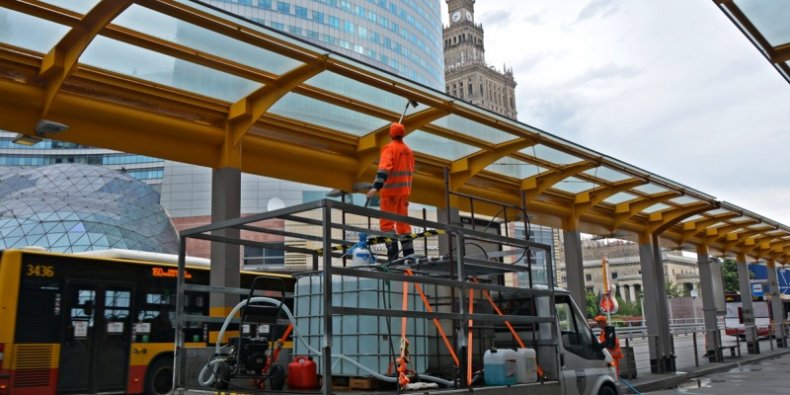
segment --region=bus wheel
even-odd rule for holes
[[[167,394],[172,390],[173,372],[173,360],[169,357],[164,358],[160,358],[148,368],[145,381],[145,395],[162,395]]]

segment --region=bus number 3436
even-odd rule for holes
[[[26,276],[31,277],[54,277],[55,275],[54,267],[45,265],[35,265],[28,264],[26,267]]]

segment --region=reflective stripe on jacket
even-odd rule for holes
[[[394,140],[382,148],[380,161],[374,186],[378,187],[381,185],[380,190],[381,196],[389,196],[410,195],[414,170],[414,155],[412,150],[404,143],[398,140]]]

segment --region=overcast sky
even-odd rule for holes
[[[790,226],[790,86],[711,0],[477,0],[475,6],[476,21],[484,25],[487,62],[501,70],[504,63],[515,71],[518,120],[750,210]],[[444,24],[448,23],[446,3],[442,0]]]

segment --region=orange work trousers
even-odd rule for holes
[[[385,212],[407,216],[408,214],[408,195],[397,195],[393,196],[381,196],[380,201],[380,209]],[[380,218],[380,230],[384,232],[391,232],[395,231],[398,234],[406,234],[411,233],[411,226],[406,223],[397,222],[390,219]]]

